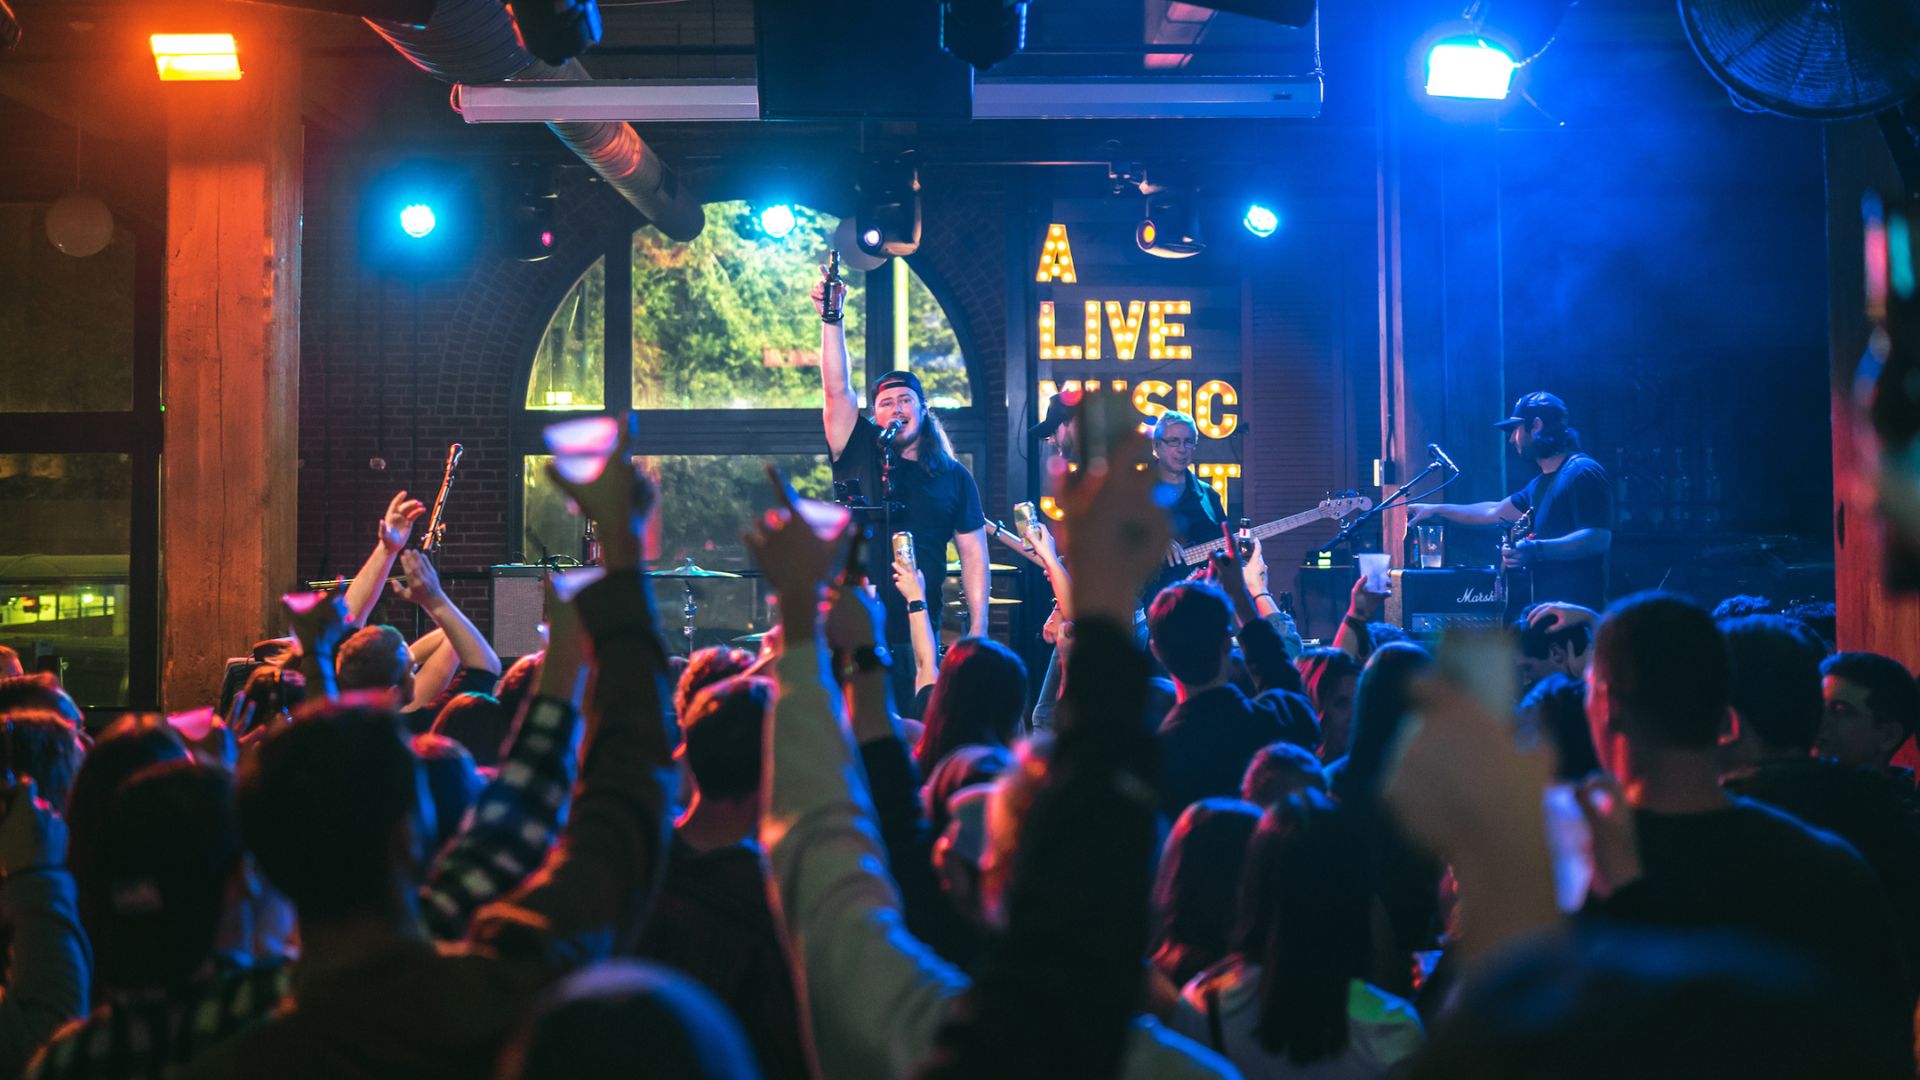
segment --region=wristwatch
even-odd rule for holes
[[[908,602],[905,610],[909,613],[919,613],[927,610],[927,602],[923,599],[916,599]]]
[[[853,650],[850,657],[851,672],[857,674],[867,674],[890,670],[892,663],[890,655],[885,646],[876,644],[863,644]]]

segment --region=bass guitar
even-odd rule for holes
[[[1315,508],[1254,527],[1239,539],[1263,539],[1289,532],[1320,520],[1338,519],[1353,513],[1368,511],[1373,504],[1370,498],[1352,493],[1323,499]],[[1225,536],[1189,545],[1169,544],[1167,566],[1175,568],[1204,566],[1214,555],[1227,552]]]

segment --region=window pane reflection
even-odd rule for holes
[[[119,228],[105,250],[80,259],[63,254],[46,239],[46,206],[0,204],[0,373],[0,412],[124,411],[133,408],[134,236]]]
[[[25,666],[33,670],[36,660],[63,673],[66,688],[83,707],[126,705],[129,664],[127,580],[131,514],[131,463],[125,454],[15,454],[0,459],[0,569],[0,642],[18,651]]]
[[[757,219],[747,202],[708,203],[705,230],[690,244],[671,243],[651,228],[635,232],[633,244],[633,403],[639,409],[819,407],[820,395],[818,364],[820,324],[808,296],[819,275],[839,219],[796,205],[793,231],[778,239],[757,232]],[[842,271],[848,289],[844,322],[856,392],[864,385],[864,331],[868,274]]]
[[[831,499],[831,473],[825,454],[790,454],[767,457],[739,455],[669,455],[640,457],[639,464],[658,484],[662,499],[646,544],[650,567],[663,571],[690,561],[704,569],[749,572],[754,566],[739,537],[750,521],[774,502],[762,466],[769,460],[783,468],[801,496]],[[581,519],[569,509],[566,498],[545,477],[546,455],[526,456],[523,466],[523,557],[528,561],[580,559],[585,553]],[[734,579],[691,579],[695,647],[726,642],[769,626],[764,590],[757,576]],[[671,646],[681,648],[685,639],[678,631],[690,585],[674,579],[655,579],[656,592]]]
[[[559,304],[544,333],[532,370],[524,406],[530,410],[598,410],[604,407],[605,331],[605,261],[604,256],[587,270]]]

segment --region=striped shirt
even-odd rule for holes
[[[260,966],[223,969],[181,991],[165,995],[144,994],[112,997],[87,1016],[65,1026],[31,1063],[26,1074],[32,1080],[89,1080],[109,1077],[130,1080],[161,1080],[169,1068],[189,1060],[199,1051],[267,1016],[288,992],[292,965],[280,961]]]
[[[510,893],[543,862],[558,833],[577,770],[576,744],[580,714],[568,701],[543,696],[530,702],[495,779],[483,789],[460,833],[441,854],[420,894],[421,919],[435,940],[461,941],[475,910]],[[90,1080],[94,1078],[161,1078],[168,1070],[192,1060],[198,1053],[270,1014],[290,990],[292,964],[280,960],[250,968],[229,968],[174,994],[113,996],[90,1015],[63,1028],[31,1065],[28,1075],[36,1080]]]

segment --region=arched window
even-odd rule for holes
[[[632,408],[639,412],[640,461],[664,492],[648,551],[658,568],[690,560],[707,569],[735,572],[751,569],[738,535],[751,515],[768,504],[762,462],[779,463],[803,494],[830,499],[831,485],[820,412],[819,323],[808,297],[838,220],[805,207],[795,207],[795,227],[778,240],[761,233],[751,206],[738,201],[708,204],[706,230],[691,244],[674,244],[648,228],[613,240],[559,300],[534,349],[513,434],[522,462],[512,481],[519,557],[528,562],[582,558],[582,522],[544,477],[540,428],[567,413]],[[892,367],[908,367],[920,377],[965,462],[984,462],[987,442],[965,357],[934,292],[906,262],[896,259],[868,272],[848,271],[847,332],[855,386],[864,404],[869,380]],[[719,579],[694,584],[698,646],[763,629],[765,616],[757,581]],[[660,591],[663,610],[670,612],[689,595],[679,588]]]

